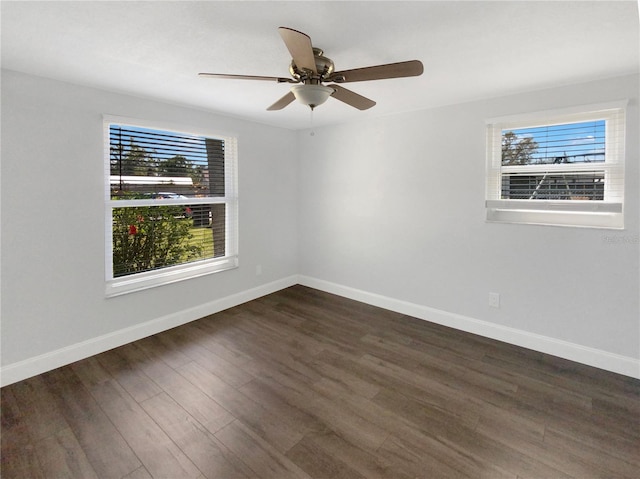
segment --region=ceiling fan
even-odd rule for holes
[[[285,27],[279,27],[279,32],[292,57],[289,69],[292,78],[280,77],[209,73],[199,73],[199,76],[228,79],[239,79],[273,81],[280,83],[290,83],[295,84],[288,93],[266,109],[270,111],[282,109],[297,99],[301,103],[308,106],[312,109],[325,102],[330,96],[351,106],[361,110],[369,109],[375,105],[374,101],[338,85],[342,83],[417,76],[423,74],[423,64],[418,60],[414,60],[334,72],[334,61],[324,56],[323,50],[313,47],[309,36],[296,30]],[[322,84],[326,82],[334,82],[327,86]]]

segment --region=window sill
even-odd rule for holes
[[[531,201],[505,200],[486,201],[487,222],[560,226],[613,229],[623,229],[622,203],[601,203],[572,201],[567,203],[548,201],[533,204]]]
[[[108,298],[148,289],[185,280],[232,269],[238,267],[238,256],[232,256],[197,262],[159,270],[146,272],[113,279],[107,281],[105,295]]]

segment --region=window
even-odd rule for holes
[[[487,188],[486,205],[488,221],[501,222],[611,228],[623,228],[625,108],[623,103],[591,106],[577,111],[544,112],[528,115],[490,120],[487,127]]]
[[[237,267],[236,138],[194,132],[159,129],[156,125],[116,118],[105,118],[105,134],[106,222],[106,266],[107,296],[113,296]]]

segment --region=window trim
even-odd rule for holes
[[[624,229],[624,162],[626,111],[628,100],[618,101],[499,117],[486,120],[487,139],[485,208],[487,222],[616,229]],[[503,166],[501,161],[502,131],[506,130],[596,120],[607,120],[607,149],[604,163],[561,165],[519,165]],[[610,180],[605,182],[605,200],[549,200],[501,199],[502,174],[507,173],[530,173],[535,174],[554,171],[563,172],[598,171],[603,172]],[[616,179],[615,193],[618,197],[612,198],[612,178]]]
[[[103,159],[105,168],[104,172],[105,264],[105,297],[112,297],[156,287],[227,270],[237,268],[239,264],[238,253],[238,202],[237,135],[215,133],[207,129],[197,128],[169,122],[163,122],[111,115],[103,115],[103,130],[104,146]],[[163,199],[162,204],[226,204],[225,231],[225,256],[186,263],[164,268],[113,278],[113,243],[112,216],[114,207],[147,206],[158,206],[157,200],[112,200],[110,184],[111,171],[110,164],[110,124],[117,124],[175,132],[221,140],[225,141],[225,197],[190,198],[186,200]]]

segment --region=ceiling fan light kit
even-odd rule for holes
[[[336,84],[325,86],[323,82],[343,83],[418,76],[423,73],[423,64],[418,60],[414,60],[335,72],[334,62],[325,56],[321,49],[313,47],[309,36],[296,30],[285,27],[279,27],[279,33],[291,55],[292,59],[289,70],[292,78],[228,74],[202,73],[198,75],[215,78],[275,81],[279,83],[296,83],[287,94],[266,109],[270,111],[282,109],[295,100],[313,109],[322,104],[331,96],[336,99],[357,109],[365,110],[376,105],[374,101]]]
[[[304,105],[309,106],[312,110],[316,107],[324,103],[335,91],[333,88],[317,84],[301,84],[292,86],[291,90],[297,100]]]

